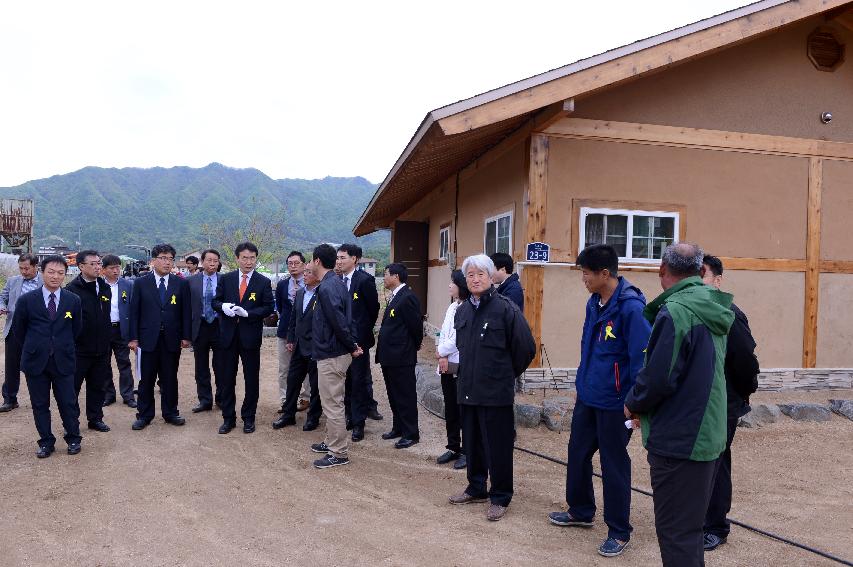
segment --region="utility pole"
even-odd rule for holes
[[[81,249],[82,245],[82,227],[78,225],[78,236],[77,243],[78,249],[77,247],[78,253]]]

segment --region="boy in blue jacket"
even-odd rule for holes
[[[610,245],[591,245],[578,254],[577,265],[582,271],[584,284],[591,294],[587,305],[581,345],[581,358],[576,377],[577,397],[572,418],[568,452],[566,487],[567,512],[553,512],[548,517],[554,525],[591,527],[596,510],[592,479],[592,456],[599,451],[603,481],[604,520],[608,527],[608,536],[598,549],[598,553],[607,557],[620,555],[627,546],[632,530],[629,520],[631,489],[631,461],[626,448],[633,430],[625,428],[623,410],[625,398],[644,363],[644,354],[652,327],[642,315],[646,300],[641,291],[618,274],[618,254]]]

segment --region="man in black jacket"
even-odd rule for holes
[[[236,245],[235,252],[238,269],[222,276],[213,301],[214,310],[224,315],[220,322],[220,338],[222,379],[220,385],[223,422],[219,429],[219,434],[228,434],[236,425],[236,395],[235,391],[238,361],[242,361],[245,386],[244,400],[241,409],[244,433],[255,432],[255,420],[259,391],[260,351],[263,335],[263,319],[272,313],[274,301],[271,281],[255,270],[258,254],[258,248],[251,242],[244,242]]]
[[[709,551],[726,542],[731,527],[726,515],[730,512],[732,493],[731,470],[731,447],[736,430],[738,419],[750,411],[749,396],[756,391],[759,364],[754,352],[756,344],[752,336],[747,317],[736,305],[732,303],[731,308],[736,316],[728,334],[725,362],[725,370],[727,401],[727,436],[725,449],[717,462],[712,493],[705,519],[704,532],[704,550]],[[718,290],[722,287],[723,265],[720,259],[711,255],[704,255],[702,281]]]
[[[488,256],[480,254],[468,257],[462,267],[471,296],[469,300],[460,304],[455,317],[456,343],[460,356],[458,375],[458,399],[461,408],[463,437],[466,445],[468,487],[462,492],[449,498],[451,504],[491,501],[486,516],[488,520],[497,521],[504,516],[513,494],[514,390],[515,377],[524,372],[535,356],[536,344],[524,316],[513,302],[497,292],[491,281],[496,266]],[[491,476],[491,486],[487,492],[486,480]]]
[[[295,416],[298,410],[298,395],[307,375],[310,386],[310,400],[303,431],[311,431],[317,429],[322,411],[317,382],[317,363],[311,358],[312,346],[313,313],[316,302],[315,292],[319,282],[314,273],[314,266],[310,264],[303,269],[304,286],[299,288],[293,301],[292,313],[288,317],[288,327],[285,347],[290,354],[286,384],[285,401],[282,407],[282,414],[273,424],[274,429],[296,424]]]
[[[420,441],[419,435],[415,368],[417,360],[417,353],[423,341],[423,321],[420,303],[414,293],[406,284],[408,277],[407,268],[402,263],[392,263],[387,266],[384,273],[384,285],[392,294],[384,313],[379,333],[376,355],[376,362],[381,366],[393,418],[391,430],[381,436],[384,440],[400,438],[395,444],[395,448],[408,448]]]
[[[491,255],[490,258],[494,263],[496,270],[492,277],[492,282],[497,286],[497,292],[513,301],[523,313],[524,309],[524,294],[518,274],[514,272],[514,263],[512,257],[506,253],[499,252]]]
[[[103,421],[103,410],[106,384],[111,378],[111,366],[110,362],[112,325],[110,317],[111,303],[111,288],[100,276],[102,264],[99,254],[94,250],[83,250],[77,254],[77,264],[81,273],[65,287],[80,298],[82,310],[82,331],[76,338],[76,357],[75,388],[78,399],[83,382],[86,381],[86,415],[89,429],[101,432],[107,432],[111,430]]]
[[[322,469],[349,464],[345,420],[344,397],[346,374],[353,357],[363,356],[363,351],[354,338],[352,328],[352,309],[350,296],[342,280],[333,272],[336,262],[336,249],[328,244],[321,244],[314,249],[312,264],[320,283],[315,293],[316,303],[312,316],[312,339],[313,359],[317,362],[318,374],[318,385],[323,411],[326,415],[326,437],[324,442],[311,445],[312,451],[327,454],[314,462],[314,467]]]
[[[340,269],[342,278],[349,292],[352,302],[352,314],[355,339],[365,352],[365,356],[353,359],[347,373],[345,403],[347,422],[352,429],[352,442],[358,442],[364,438],[365,421],[368,416],[382,418],[376,410],[376,403],[373,397],[372,378],[370,368],[369,350],[374,344],[374,328],[380,308],[375,278],[365,271],[358,269],[358,263],[362,256],[362,248],[354,244],[344,244],[338,248],[336,267]]]

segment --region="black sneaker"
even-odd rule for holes
[[[715,549],[721,545],[726,543],[727,539],[724,537],[722,538],[712,533],[705,533],[703,539],[703,546],[705,551],[711,551]]]
[[[549,514],[549,520],[552,524],[560,526],[568,526],[591,527],[593,526],[593,522],[580,520],[572,516],[567,512],[553,512]]]
[[[321,443],[312,444],[310,449],[314,452],[319,453],[328,453],[328,447],[325,442],[321,442]]]
[[[313,463],[315,468],[322,469],[349,464],[349,459],[344,457],[345,458],[339,458],[331,455],[327,455],[322,458],[317,460]]]

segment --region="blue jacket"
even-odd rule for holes
[[[279,280],[276,286],[274,295],[275,303],[275,308],[279,315],[277,330],[277,337],[287,339],[289,324],[293,306],[288,293],[290,280],[292,276],[287,277]]]
[[[603,308],[599,308],[600,294],[592,294],[586,306],[586,315],[581,343],[581,360],[577,371],[576,386],[578,399],[586,405],[603,410],[622,410],[627,393],[631,390],[637,375],[643,367],[646,347],[650,336],[651,326],[643,316],[646,301],[641,291],[624,278],[619,276],[619,284],[610,300]]]
[[[517,273],[513,273],[503,281],[497,289],[498,293],[512,300],[519,308],[524,313],[524,292]]]

